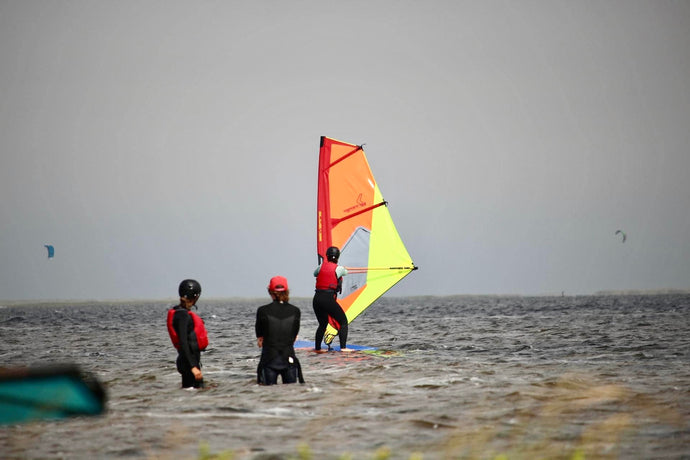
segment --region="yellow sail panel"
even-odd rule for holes
[[[320,262],[325,256],[326,249],[330,246],[338,246],[341,251],[339,264],[348,267],[349,274],[343,278],[343,288],[338,300],[350,323],[377,299],[409,273],[416,269],[394,225],[384,199],[372,173],[362,147],[322,137],[320,150],[317,222],[317,250]],[[328,345],[337,334],[336,323],[332,321],[326,332],[325,341]]]

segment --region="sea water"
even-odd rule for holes
[[[108,409],[105,415],[0,427],[0,458],[199,458],[213,453],[236,459],[300,458],[405,459],[510,458],[690,458],[690,295],[656,296],[508,297],[504,296],[383,298],[350,325],[349,343],[378,347],[380,354],[297,351],[307,383],[262,387],[255,384],[259,353],[254,336],[255,310],[268,299],[200,300],[198,312],[206,323],[211,344],[202,357],[206,390],[183,390],[174,363],[176,356],[164,325],[169,302],[141,302],[20,305],[0,307],[0,365],[10,367],[38,364],[72,362],[95,374],[108,390]],[[313,339],[316,324],[309,299],[292,299],[302,312],[301,339]]]

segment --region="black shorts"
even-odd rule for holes
[[[270,385],[277,384],[278,376],[280,376],[283,384],[302,382],[301,373],[301,368],[299,362],[296,358],[289,358],[294,361],[285,363],[281,360],[275,360],[269,364],[260,363],[257,370],[257,383],[261,385]]]

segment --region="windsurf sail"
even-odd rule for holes
[[[342,291],[338,300],[350,323],[376,300],[416,268],[396,229],[385,201],[372,173],[362,146],[347,143],[321,136],[318,178],[317,211],[317,249],[319,264],[325,259],[327,247],[336,246],[341,252],[339,263],[348,269],[348,274],[343,278]],[[337,322],[331,321],[325,333],[324,342],[329,345],[337,334]]]
[[[74,363],[39,367],[4,369],[0,369],[0,425],[20,423],[35,420],[60,419],[73,416],[101,414],[105,409],[106,396],[105,391],[98,380],[92,374],[82,371]]]

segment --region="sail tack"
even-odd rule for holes
[[[362,147],[322,136],[320,146],[317,209],[317,250],[320,263],[324,258],[328,247],[337,246],[342,252],[338,263],[348,268],[348,275],[344,277],[342,290],[338,302],[345,312],[349,323],[353,320],[378,298],[416,268],[396,229],[385,201],[373,175]],[[324,341],[329,344],[338,332],[331,324],[327,329]]]

